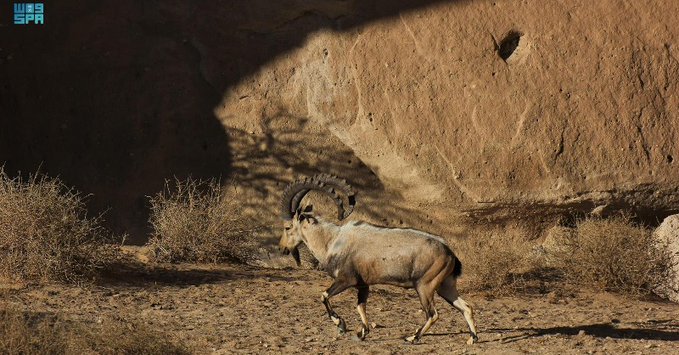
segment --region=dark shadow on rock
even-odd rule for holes
[[[107,226],[117,233],[129,232],[133,243],[144,242],[148,231],[148,196],[161,190],[166,178],[191,176],[198,178],[228,177],[232,172],[233,156],[244,153],[230,150],[229,142],[241,139],[238,132],[226,132],[212,112],[228,89],[274,59],[301,46],[309,35],[321,29],[344,31],[381,19],[446,1],[440,0],[411,0],[219,1],[105,1],[93,2],[45,0],[45,26],[16,26],[11,24],[11,1],[0,4],[0,159],[9,175],[34,173],[40,166],[43,173],[61,178],[65,183],[93,196],[90,201],[91,214],[106,212]],[[312,172],[305,164],[294,163],[289,166],[297,173]],[[253,176],[249,184],[262,184],[256,179],[273,180],[277,177]],[[458,4],[466,0],[448,1]]]
[[[363,219],[375,224],[398,227],[411,226],[425,226],[433,222],[419,211],[407,208],[398,194],[393,191],[386,190],[375,173],[358,158],[351,149],[346,146],[325,127],[279,108],[275,113],[261,119],[259,123],[261,134],[254,134],[241,129],[227,128],[232,152],[232,171],[230,177],[236,187],[250,189],[257,197],[242,199],[242,207],[251,211],[253,218],[264,229],[270,229],[263,238],[277,242],[279,237],[278,224],[281,211],[280,197],[284,188],[292,179],[322,173],[329,173],[345,179],[355,189],[357,203],[355,213]],[[326,196],[312,192],[303,204],[312,203],[316,214],[329,220],[337,222],[335,204]]]
[[[322,172],[337,175],[347,180],[360,195],[366,192],[383,192],[384,188],[374,173],[354,155],[353,151],[343,145],[327,130],[319,127],[311,128],[306,117],[297,117],[282,111],[270,117],[264,118],[260,124],[264,135],[256,136],[239,129],[231,128],[227,130],[231,140],[232,154],[232,177],[237,185],[250,188],[260,193],[265,197],[270,194],[276,197],[289,181],[290,171],[294,177],[309,176]],[[276,216],[280,215],[279,204],[264,203],[264,200],[255,200],[253,207],[260,209],[269,209],[268,213]]]

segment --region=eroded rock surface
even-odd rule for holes
[[[45,28],[2,27],[0,59],[0,158],[10,172],[41,170],[93,194],[94,211],[108,210],[106,218],[120,230],[143,235],[148,209],[146,197],[160,190],[166,177],[233,177],[248,194],[248,204],[266,220],[276,221],[275,203],[282,185],[301,173],[328,172],[344,176],[360,187],[362,206],[382,221],[436,230],[451,225],[464,211],[515,218],[542,214],[548,209],[590,209],[601,204],[656,212],[679,209],[678,134],[679,86],[678,2],[674,0],[615,0],[554,2],[534,1],[256,1],[241,2],[169,1],[146,2],[120,1],[85,6],[77,2],[50,3]]]
[[[494,2],[476,1],[443,3],[347,31],[325,31],[312,35],[302,48],[262,68],[253,78],[230,89],[216,115],[231,126],[256,121],[262,111],[250,109],[258,105],[280,105],[323,124],[377,174],[382,182],[414,203],[441,204],[457,209],[513,204],[537,204],[560,205],[603,202],[659,209],[676,207],[678,176],[674,161],[678,146],[677,133],[678,82],[671,79],[679,74],[679,52],[675,44],[679,31],[671,14],[678,14],[676,2],[660,1],[642,5],[629,1],[577,1],[566,4],[511,1]]]

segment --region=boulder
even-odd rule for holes
[[[656,292],[661,296],[669,299],[675,302],[679,302],[679,214],[677,214],[666,217],[663,221],[654,231],[653,234],[657,245],[662,248],[667,248],[670,254],[671,262],[674,271],[664,285],[660,285]]]
[[[544,239],[540,246],[541,250],[544,251],[544,259],[548,265],[557,266],[561,256],[568,251],[568,247],[573,245],[576,240],[576,235],[577,231],[573,228],[561,226],[555,226],[548,229]]]

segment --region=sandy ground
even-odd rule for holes
[[[333,299],[336,311],[345,318],[351,331],[347,335],[339,336],[336,328],[328,318],[319,296],[332,281],[320,271],[263,269],[234,265],[207,266],[185,265],[121,266],[96,285],[81,288],[73,286],[45,285],[9,290],[6,300],[15,306],[33,312],[57,313],[71,319],[86,322],[104,322],[114,319],[144,323],[186,343],[198,353],[307,353],[332,354],[461,353],[541,353],[611,353],[668,354],[679,353],[679,305],[658,301],[636,301],[613,295],[584,292],[568,294],[493,298],[477,293],[464,294],[465,298],[475,307],[480,339],[476,345],[465,345],[468,335],[463,317],[437,297],[436,304],[441,317],[418,345],[409,345],[402,340],[425,320],[414,291],[385,286],[373,287],[368,304],[368,316],[377,326],[362,343],[352,335],[358,329],[359,319],[355,309],[356,291],[349,290]]]

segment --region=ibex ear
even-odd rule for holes
[[[303,212],[306,213],[311,213],[313,209],[313,205],[307,205],[304,210]]]

